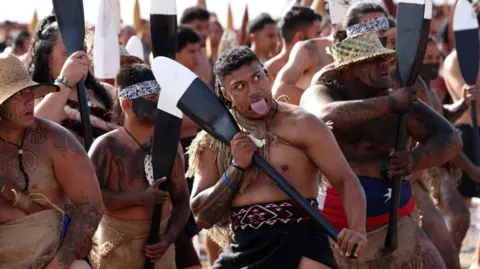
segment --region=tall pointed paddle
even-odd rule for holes
[[[460,70],[467,85],[476,85],[477,77],[479,70],[479,26],[476,15],[472,6],[471,3],[466,0],[458,0],[454,14],[453,25],[455,44]],[[473,161],[476,165],[480,165],[479,146],[479,135],[477,115],[477,101],[472,101],[470,106],[471,110],[471,114],[473,129],[473,142],[474,150]]]
[[[159,98],[156,115],[156,119],[153,133],[151,153],[154,179],[159,179],[166,176],[167,180],[160,187],[161,190],[168,191],[171,173],[177,153],[183,114],[174,112],[164,107],[162,102],[163,98]],[[176,4],[176,0],[151,0],[151,13],[150,17],[152,48],[154,57],[163,56],[174,59],[176,50],[176,39],[177,25]],[[162,205],[156,204],[153,209],[149,236],[147,240],[148,244],[154,244],[160,241],[160,226],[162,209]],[[144,269],[154,269],[154,264],[147,258],[144,265]],[[156,72],[153,67],[153,71],[157,81],[162,77],[168,76],[168,74]],[[163,91],[164,85],[159,84],[162,89],[160,95],[163,96]]]
[[[417,79],[424,57],[429,30],[430,21],[432,12],[432,4],[431,0],[403,0],[398,2],[397,25],[396,43],[397,65],[397,69],[401,87],[409,87],[414,85]],[[399,176],[394,176],[392,184],[392,194],[390,204],[389,219],[387,233],[385,241],[385,249],[393,251],[397,248],[398,240],[397,224],[401,193],[402,178]],[[405,150],[407,136],[406,127],[407,118],[406,114],[401,114],[398,123],[396,145],[396,151],[399,152]]]
[[[71,0],[67,1],[63,0],[53,0],[53,5],[56,18],[57,19],[61,34],[66,50],[69,55],[84,48],[85,28],[83,2],[82,0]],[[82,124],[83,125],[85,149],[88,151],[93,141],[92,130],[89,115],[88,101],[85,88],[84,81],[82,78],[77,85],[77,95],[78,99]]]
[[[164,57],[158,57],[154,59],[152,66],[157,80],[162,87],[162,91],[159,101],[159,108],[161,103],[163,108],[174,114],[181,115],[182,112],[195,122],[198,126],[223,143],[228,144],[240,130],[236,122],[230,113],[208,86],[204,83],[193,73],[189,69],[174,61]],[[266,175],[275,181],[282,191],[284,191],[289,197],[306,211],[328,234],[332,238],[336,241],[338,236],[338,232],[318,211],[318,209],[312,207],[308,201],[297,191],[259,155],[255,154],[253,157],[253,163],[262,169]],[[357,247],[357,246],[355,246],[351,256],[352,259]]]

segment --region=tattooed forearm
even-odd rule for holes
[[[193,212],[197,218],[197,223],[203,228],[209,228],[218,222],[223,215],[223,213],[230,209],[232,200],[237,192],[237,191],[230,189],[221,177],[214,186],[203,191],[194,197],[192,199],[190,205]],[[226,175],[230,182],[238,186],[243,176],[243,173],[234,167],[230,166],[225,172]]]
[[[462,142],[460,137],[451,124],[449,123],[442,117],[429,108],[423,103],[419,102],[414,104],[412,114],[410,114],[408,122],[408,131],[412,136],[416,140],[422,144],[422,146],[413,151],[414,167],[413,169],[417,171],[432,167],[441,165],[452,159],[461,152]]]
[[[338,101],[327,104],[323,109],[321,118],[325,122],[332,121],[336,129],[350,129],[354,125],[363,124],[387,115],[391,112],[392,102],[387,95],[384,97],[380,97],[363,100],[343,101]]]
[[[101,207],[93,204],[89,202],[88,198],[84,198],[81,202],[77,204],[72,216],[72,219],[69,226],[67,234],[61,246],[56,255],[59,262],[65,265],[70,265],[75,259],[79,259],[89,255],[91,247],[91,241],[102,217]]]
[[[458,101],[453,104],[447,104],[443,105],[443,110],[444,116],[447,120],[451,122],[455,122],[458,119],[467,111],[469,107],[466,103],[464,99]]]

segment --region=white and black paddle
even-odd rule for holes
[[[460,71],[467,85],[476,85],[477,77],[479,70],[479,26],[475,12],[470,2],[466,0],[458,0],[454,11],[453,26],[455,43]],[[474,150],[473,161],[476,165],[480,165],[479,146],[479,137],[477,113],[477,101],[472,101],[470,106],[471,112]]]
[[[401,87],[409,87],[414,85],[418,77],[426,49],[432,12],[432,0],[402,0],[398,2],[397,19],[396,47],[397,71]],[[392,184],[392,194],[390,204],[389,219],[386,239],[385,240],[385,249],[394,251],[397,247],[398,239],[397,224],[401,193],[401,186],[402,180],[400,176],[394,176]],[[406,114],[401,114],[398,124],[396,142],[396,151],[399,152],[405,150],[407,136],[406,127],[407,118]]]
[[[152,67],[156,78],[162,89],[157,108],[182,118],[184,112],[191,119],[201,128],[211,135],[225,144],[229,144],[232,139],[240,130],[234,118],[220,100],[203,81],[187,68],[176,62],[165,57],[158,57],[153,60]],[[264,171],[263,172],[276,182],[279,187],[294,201],[304,209],[328,234],[332,238],[336,241],[338,236],[338,231],[297,191],[276,171],[258,154],[254,154],[253,159],[253,163]],[[357,247],[356,245],[351,256],[352,259]]]
[[[84,49],[85,29],[83,4],[83,0],[71,0],[67,1],[63,0],[53,0],[53,5],[56,18],[67,53],[70,55],[77,51]],[[88,101],[85,88],[84,81],[82,78],[77,85],[77,94],[82,124],[83,124],[84,139],[85,149],[88,151],[93,141],[92,130],[89,115]]]
[[[161,89],[152,140],[151,152],[154,181],[166,176],[167,180],[160,187],[161,190],[168,191],[172,169],[177,153],[182,121],[182,115],[173,114],[162,105],[163,90],[166,85],[160,84]],[[151,12],[150,16],[152,48],[154,57],[163,56],[175,59],[176,45],[177,19],[176,10],[176,0],[151,0]],[[156,204],[153,209],[149,236],[147,241],[149,245],[159,242],[160,224],[161,219],[162,205]],[[170,79],[168,73],[160,73],[153,67],[152,69],[157,80],[164,78]],[[144,267],[146,269],[154,269],[154,264],[147,257]]]

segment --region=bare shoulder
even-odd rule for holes
[[[41,129],[45,131],[47,135],[47,139],[49,143],[50,148],[55,152],[72,152],[76,155],[81,157],[87,155],[85,150],[83,146],[82,146],[71,132],[62,126],[52,121],[46,119],[40,118],[35,118],[35,129],[37,130]]]
[[[337,101],[341,101],[342,99],[341,95],[339,94],[339,90],[329,86],[322,84],[317,83],[312,85],[305,90],[300,101],[300,106],[308,110],[312,109],[317,110],[324,105]]]
[[[106,150],[113,144],[118,143],[119,131],[118,129],[106,133],[95,139],[91,146],[89,151],[89,155],[90,155],[95,152],[101,150],[105,151]]]
[[[279,109],[278,107],[279,112],[284,112],[287,116],[287,122],[285,124],[289,123],[288,126],[292,126],[292,128],[299,130],[304,130],[297,133],[300,135],[309,135],[309,133],[315,130],[321,130],[324,128],[328,128],[326,124],[321,120],[313,114],[309,112],[303,108],[298,106],[284,103],[279,103]]]
[[[445,70],[448,70],[452,68],[457,65],[458,59],[456,50],[454,50],[445,58],[444,62],[443,67]]]

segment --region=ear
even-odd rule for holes
[[[252,34],[249,34],[249,37],[252,42],[255,42],[256,40],[256,35],[254,33],[250,33]]]
[[[227,92],[225,88],[226,87],[220,86],[221,93],[222,95],[227,101],[232,102],[232,100],[228,93]]]
[[[292,44],[295,44],[300,41],[304,41],[304,36],[303,32],[296,32],[292,40]]]
[[[127,99],[125,99],[121,101],[121,107],[125,114],[128,114],[133,113],[132,106],[132,101]]]

